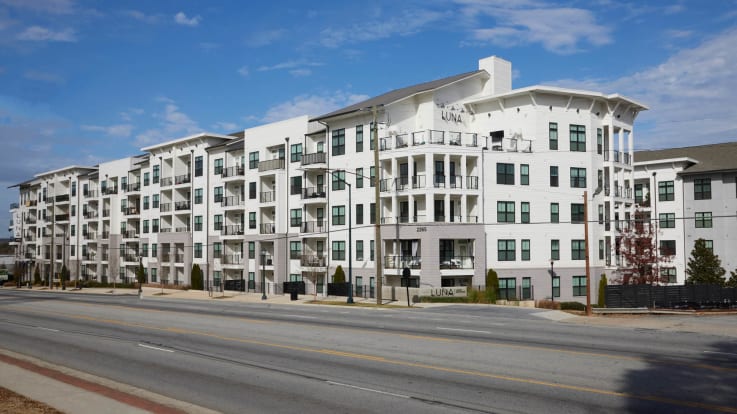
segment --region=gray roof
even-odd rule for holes
[[[682,175],[723,171],[737,170],[737,142],[728,142],[723,143],[677,148],[657,150],[650,150],[638,151],[634,153],[634,161],[637,163],[671,159],[678,158],[691,158],[699,162],[686,167],[680,174]]]
[[[390,91],[381,95],[377,96],[317,117],[311,119],[310,121],[317,121],[342,115],[358,111],[361,109],[377,106],[384,106],[416,94],[436,89],[451,83],[482,73],[486,73],[486,70],[477,70],[440,79]]]

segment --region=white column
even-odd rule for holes
[[[426,221],[430,222],[434,221],[435,214],[434,207],[434,168],[433,155],[429,153],[425,155],[426,173],[425,181],[426,189]]]
[[[449,190],[450,182],[450,155],[445,153],[443,157],[444,167],[444,173],[446,177],[444,181],[446,186],[444,190],[444,217],[445,215],[444,222],[450,222],[450,213],[451,215],[450,202]]]

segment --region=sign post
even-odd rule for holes
[[[410,301],[410,297],[409,288],[410,284],[411,270],[407,267],[405,267],[402,272],[402,278],[404,279],[406,286],[407,297],[407,301],[408,307],[411,307]]]

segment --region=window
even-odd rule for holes
[[[674,201],[674,181],[659,181],[658,184],[658,201]]]
[[[332,174],[332,190],[335,191],[340,190],[344,190],[346,185],[345,178],[345,171],[340,170],[338,171],[334,171]]]
[[[143,199],[143,209],[145,210],[149,209],[150,204],[149,201],[150,200],[149,196],[144,196]]]
[[[372,188],[376,186],[376,171],[374,166],[371,166],[370,169],[370,187],[372,187]]]
[[[159,231],[159,219],[152,219],[152,233],[158,233]]]
[[[160,207],[159,204],[159,194],[156,194],[152,195],[152,207],[153,209],[157,209]]]
[[[550,123],[549,124],[549,149],[552,150],[558,150],[558,124],[553,122],[552,122]]]
[[[219,203],[222,202],[223,194],[223,187],[221,186],[217,186],[219,187],[214,187],[214,201],[215,203]]]
[[[550,206],[550,219],[551,223],[559,223],[559,203],[551,203]]]
[[[194,162],[195,164],[194,169],[194,173],[195,177],[198,177],[203,175],[203,157],[201,156],[196,156]]]
[[[72,181],[71,184],[71,195],[72,197],[76,196],[77,188],[77,182],[76,181]]]
[[[345,241],[333,241],[332,244],[332,252],[333,254],[332,259],[335,260],[345,260]]]
[[[217,242],[213,243],[213,258],[221,258],[222,256],[222,242]]]
[[[570,141],[570,151],[577,152],[586,152],[586,144],[585,125],[569,125]]]
[[[157,243],[152,243],[151,246],[151,257],[157,257],[158,254]]]
[[[196,242],[198,243],[194,243],[194,258],[202,258],[202,243]]]
[[[704,240],[704,244],[705,248],[711,252],[713,254],[714,249],[713,244],[713,240]]]
[[[599,240],[599,245],[598,252],[599,260],[604,260],[605,252],[605,244],[604,240]]]
[[[530,240],[528,239],[522,239],[521,242],[521,260],[524,261],[529,261],[530,259]]]
[[[333,130],[332,133],[332,156],[345,155],[345,129],[341,129]]]
[[[551,242],[551,246],[550,259],[553,260],[560,260],[560,244],[558,239],[552,239]]]
[[[149,220],[143,220],[143,227],[142,232],[145,233],[149,233]]]
[[[363,151],[363,125],[358,125],[355,127],[356,141],[356,152],[358,153]]]
[[[194,204],[202,204],[203,200],[203,189],[201,188],[197,188],[196,190],[195,188],[194,200]]]
[[[502,223],[515,223],[515,203],[512,201],[497,201],[497,222]]]
[[[290,241],[290,259],[300,259],[301,255],[301,241]]]
[[[515,261],[516,259],[515,255],[516,251],[515,240],[505,239],[499,239],[498,242],[498,261]]]
[[[194,216],[194,231],[202,231],[203,227],[202,216]]]
[[[521,202],[521,223],[530,223],[530,203],[528,202]]]
[[[355,171],[356,179],[356,184],[355,182],[356,188],[363,188],[363,168],[356,168],[356,173]]]
[[[695,212],[695,228],[712,228],[712,212]]]
[[[694,179],[694,200],[706,200],[711,199],[711,178],[704,178],[702,179]]]
[[[635,198],[635,202],[640,205],[644,205],[644,188],[643,184],[635,184],[635,194],[634,192]]]
[[[76,205],[71,205],[71,216],[74,217],[76,216]]]
[[[291,209],[290,212],[290,227],[300,227],[302,223],[302,210],[303,209],[300,208],[296,209]]]
[[[584,221],[584,205],[582,204],[576,203],[572,203],[571,206],[571,223],[583,223]]]
[[[154,165],[153,168],[153,172],[152,183],[157,184],[155,183],[159,183],[160,171],[160,166],[158,165]]]
[[[148,257],[148,245],[149,244],[146,243],[142,244],[142,249],[141,253],[142,257]]]
[[[514,185],[515,181],[514,176],[515,175],[514,168],[514,164],[502,163],[497,163],[497,184]]]
[[[571,188],[586,188],[586,169],[582,168],[570,167],[570,184]]]
[[[572,260],[585,260],[585,240],[571,240],[571,256]]]
[[[659,213],[659,224],[661,228],[674,228],[675,226],[675,213]]]
[[[512,300],[516,299],[516,278],[499,278],[498,281],[499,282],[498,297],[500,299],[508,300]]]
[[[254,169],[258,168],[259,160],[259,153],[260,152],[256,151],[254,152],[250,152],[249,155],[249,169]]]
[[[290,194],[293,195],[300,195],[302,192],[302,177],[300,176],[290,177]]]
[[[256,227],[256,213],[254,212],[249,212],[249,228],[251,229],[255,229]]]
[[[370,240],[370,261],[374,261],[375,259],[375,240]]]
[[[558,166],[550,166],[550,186],[553,187],[558,187],[559,185],[559,181]]]
[[[153,283],[157,283],[157,268],[152,268],[150,269],[151,281]]]
[[[70,228],[70,236],[75,236],[76,232],[76,227],[75,225],[71,225]]]
[[[369,206],[369,220],[370,224],[375,224],[376,220],[376,214],[375,203],[370,203]]]
[[[522,280],[522,290],[521,288],[522,294],[522,300],[530,300],[532,297],[532,293],[531,278],[529,277],[523,277]]]
[[[573,276],[572,287],[573,285],[573,296],[586,296],[587,283],[586,276]]]
[[[222,175],[223,171],[223,159],[221,158],[214,160],[214,174],[217,175]]]
[[[364,244],[363,240],[357,240],[356,243],[356,260],[359,261],[363,261],[364,259]]]
[[[214,231],[218,231],[222,230],[223,218],[223,216],[219,214],[214,216],[214,221],[213,219],[214,227]]]
[[[335,225],[345,225],[345,206],[333,206],[332,209],[332,224]]]
[[[375,132],[375,126],[373,122],[371,123],[370,124],[370,150],[373,151],[375,146],[374,138]]]
[[[603,151],[603,132],[602,128],[597,128],[597,154],[602,155]]]
[[[677,283],[677,275],[676,268],[674,267],[662,267],[660,270],[660,278],[667,281],[667,283],[671,283],[673,284]]]
[[[249,185],[249,199],[256,199],[257,190],[256,183],[257,182],[250,182]]]
[[[598,205],[598,224],[603,224],[604,222],[604,206],[602,205]]]
[[[143,184],[144,186],[148,186],[150,183],[150,174],[149,172],[145,172],[143,175]]]
[[[300,143],[298,144],[294,144],[290,146],[290,161],[293,162],[300,162],[302,158],[303,149],[302,148],[302,144]]]
[[[529,165],[527,164],[521,164],[520,167],[520,184],[523,185],[529,185]]]
[[[255,259],[256,254],[255,253],[255,242],[251,241],[252,242],[248,242],[248,258],[251,259]]]
[[[676,253],[676,241],[674,240],[660,240],[660,247],[659,245],[661,255],[666,256],[675,255]]]
[[[360,225],[364,224],[364,217],[363,204],[357,204],[355,208],[355,223],[356,225]]]

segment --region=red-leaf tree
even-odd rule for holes
[[[629,222],[619,237],[619,243],[618,251],[622,258],[622,263],[617,272],[619,276],[618,282],[622,284],[649,284],[654,285],[667,282],[667,278],[661,277],[661,264],[668,263],[672,260],[672,252],[664,251],[659,251],[655,241],[657,232],[657,224],[649,220],[649,215],[637,210],[634,221]]]

